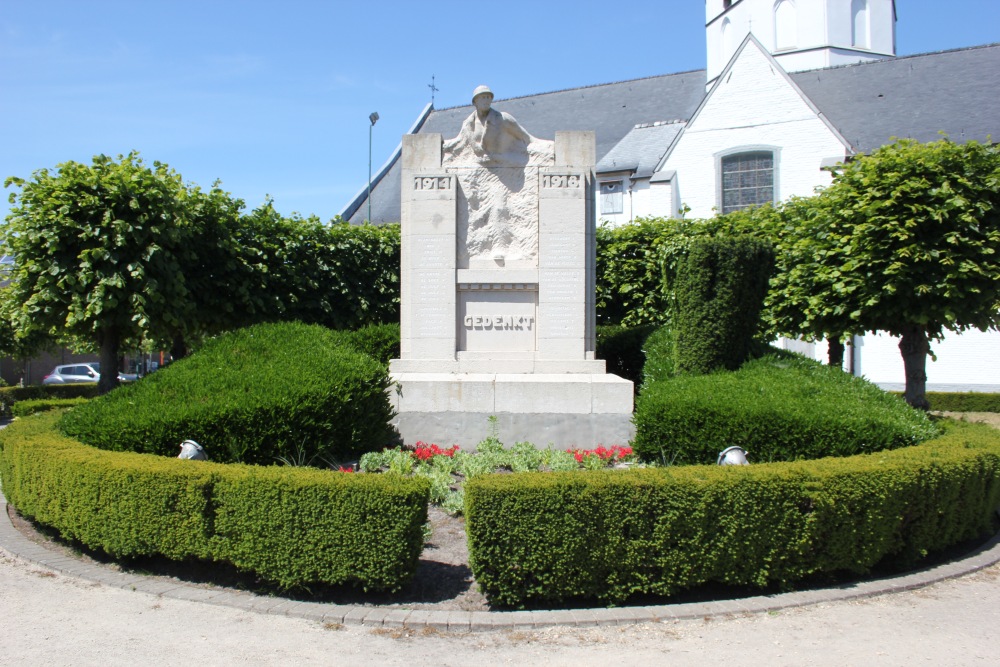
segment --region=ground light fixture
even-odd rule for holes
[[[731,446],[722,451],[719,455],[717,461],[718,465],[749,465],[747,457],[747,452],[739,446]]]
[[[379,119],[379,114],[376,112],[372,112],[369,116],[370,123],[369,132],[369,168],[368,191],[367,199],[368,205],[368,214],[367,219],[370,224],[371,220],[371,193],[372,171],[372,139],[373,127]]]

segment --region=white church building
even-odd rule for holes
[[[690,218],[704,218],[752,205],[809,195],[830,183],[831,175],[822,169],[905,136],[924,142],[939,139],[942,132],[956,142],[1000,136],[1000,44],[904,57],[895,56],[896,7],[894,0],[706,0],[706,69],[495,101],[494,108],[511,113],[535,136],[551,139],[556,130],[595,130],[597,138],[596,211],[605,224],[624,225],[639,217],[685,215]],[[1000,391],[1000,334],[972,331],[931,345],[937,361],[928,361],[928,391]],[[887,388],[902,389],[905,380],[897,341],[883,334],[855,337],[844,366]],[[373,223],[400,220],[400,167],[398,150],[374,178],[371,205]],[[410,131],[455,136],[471,106],[439,110],[427,105]],[[341,210],[342,217],[358,224],[368,216],[367,188]],[[784,345],[823,359],[825,346],[786,341]]]

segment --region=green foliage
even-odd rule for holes
[[[677,307],[674,325],[676,333],[676,367],[679,372],[706,373],[720,368],[735,370],[749,357],[774,260],[773,251],[769,244],[746,237],[716,238],[697,239],[690,247],[688,258],[679,271],[675,290]]]
[[[272,464],[280,457],[295,461],[347,460],[387,444],[392,436],[388,424],[392,412],[386,394],[388,379],[386,368],[373,359],[349,348],[336,333],[315,325],[286,323],[251,326],[213,339],[196,353],[65,415],[62,425],[66,433],[101,449],[175,455],[182,440],[193,439],[205,447],[212,461]]]
[[[1000,496],[1000,433],[983,425],[953,425],[942,438],[915,447],[852,457],[738,467],[696,466],[553,474],[531,473],[477,477],[466,484],[466,525],[469,538],[470,562],[476,581],[492,604],[514,607],[592,599],[614,605],[640,594],[669,596],[707,583],[759,587],[790,587],[810,577],[848,572],[864,574],[876,565],[911,566],[924,555],[989,533]]]
[[[620,325],[631,327],[668,323],[673,305],[676,275],[695,239],[749,233],[756,229],[756,222],[746,214],[732,215],[705,220],[690,220],[674,218],[639,218],[633,223],[617,227],[602,225],[597,230],[596,298],[598,323],[604,325]]]
[[[93,398],[98,395],[97,384],[87,383],[80,384],[44,385],[0,387],[0,417],[12,417],[12,408],[18,401],[38,400],[45,401],[57,399]]]
[[[621,461],[636,462],[630,448],[602,448],[580,452],[536,448],[531,442],[518,442],[507,450],[500,440],[497,429],[496,417],[490,419],[490,434],[478,444],[475,452],[460,451],[458,446],[443,449],[434,444],[416,443],[413,449],[394,448],[363,454],[357,467],[363,473],[382,473],[401,476],[414,475],[428,479],[431,484],[431,502],[456,515],[463,512],[464,480],[500,472],[557,471],[575,470],[581,468],[596,470]]]
[[[229,563],[285,588],[303,588],[317,584],[352,585],[368,590],[400,590],[414,573],[423,544],[422,527],[426,521],[428,490],[427,480],[371,475],[358,475],[304,468],[265,467],[221,464],[97,450],[61,435],[56,428],[57,413],[46,413],[19,420],[0,432],[0,476],[6,498],[25,515],[57,530],[63,537],[123,559],[159,554],[175,560],[198,559]]]
[[[1000,413],[1000,394],[994,393],[982,393],[970,392],[962,393],[928,392],[926,396],[932,409],[936,411],[975,412],[989,412]]]
[[[87,398],[52,398],[48,399],[39,399],[20,401],[11,406],[11,412],[14,417],[23,417],[40,412],[50,411],[54,409],[69,408],[81,405],[89,401]]]
[[[394,323],[369,325],[355,330],[342,332],[343,338],[351,347],[359,352],[369,355],[384,365],[388,366],[390,360],[400,358],[400,329],[399,322]]]
[[[353,226],[345,222],[326,225],[314,217],[281,217],[268,202],[243,218],[240,242],[245,261],[253,269],[254,293],[262,295],[260,309],[252,321],[298,321],[323,325],[335,329],[355,329],[367,325],[399,321],[400,230],[398,225],[373,226],[369,225]]]
[[[945,331],[997,329],[1000,320],[1000,147],[971,141],[960,145],[945,139],[925,144],[903,139],[833,169],[834,184],[815,197],[788,203],[777,228],[780,267],[777,280],[772,282],[773,317],[779,330],[842,338],[844,334],[878,330],[902,337],[901,348],[906,372],[907,402],[925,408],[926,362],[930,340],[939,339]]]
[[[603,325],[596,328],[596,358],[606,360],[607,372],[632,381],[636,389],[641,385],[643,369],[646,359],[644,347],[647,339],[656,327],[652,325],[645,325],[634,327],[627,327],[620,325]]]
[[[196,189],[187,190],[180,176],[158,161],[150,169],[135,152],[115,160],[103,155],[94,157],[90,166],[70,161],[59,165],[54,173],[44,168],[34,173],[31,180],[9,177],[4,184],[20,189],[10,195],[12,209],[0,231],[0,246],[18,259],[11,269],[6,301],[15,308],[4,307],[22,341],[40,335],[63,341],[74,338],[100,349],[104,368],[114,368],[122,342],[167,336],[184,329],[195,308],[191,287],[185,279],[185,269],[202,246],[194,242],[198,227],[215,222],[216,208],[236,209],[240,206],[218,190],[207,196]],[[118,383],[115,374],[106,374],[100,382],[103,393]],[[213,199],[213,213],[205,213],[200,206],[208,199]]]
[[[659,267],[659,247],[669,222],[661,219],[639,219],[633,224],[616,227],[602,225],[597,228],[597,270],[596,288],[597,320],[599,324],[618,324],[630,327],[661,322],[666,316],[666,304]]]
[[[768,356],[749,362],[736,372],[722,372],[701,376],[682,375],[645,384],[636,402],[635,420],[637,432],[633,447],[643,459],[681,464],[714,462],[720,451],[733,445],[743,447],[754,462],[780,461],[860,454],[917,444],[937,434],[927,416],[864,380],[801,357],[787,357]]]
[[[642,371],[642,385],[672,377],[676,374],[676,336],[673,329],[670,325],[663,325],[650,334],[644,345],[645,362]]]

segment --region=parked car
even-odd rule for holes
[[[98,382],[100,378],[100,362],[85,362],[58,366],[42,380],[44,385],[57,384],[82,383]],[[119,373],[118,378],[120,382],[131,382],[137,379],[136,375]]]

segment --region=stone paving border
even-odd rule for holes
[[[0,492],[0,548],[34,564],[52,569],[64,575],[123,589],[143,592],[154,596],[226,606],[256,613],[303,618],[323,623],[377,627],[425,627],[454,631],[485,631],[499,629],[524,629],[557,626],[591,627],[761,613],[821,603],[863,598],[924,587],[934,583],[968,574],[1000,562],[1000,533],[965,558],[914,572],[884,579],[848,584],[831,588],[726,600],[653,606],[557,610],[472,612],[460,611],[410,610],[397,607],[373,607],[297,601],[237,591],[204,588],[178,580],[124,573],[59,554],[28,539],[15,528],[9,518],[6,499]]]

